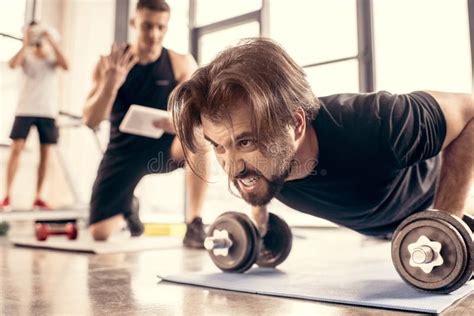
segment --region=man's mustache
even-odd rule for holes
[[[259,177],[263,177],[262,173],[260,172],[256,169],[250,169],[249,167],[245,166],[244,167],[239,173],[238,173],[232,176],[232,178],[234,181],[238,181],[237,180],[249,177],[254,177],[258,176]]]

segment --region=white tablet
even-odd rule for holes
[[[165,131],[162,129],[157,128],[152,124],[156,121],[170,118],[170,113],[166,111],[162,110],[139,105],[132,104],[126,114],[119,127],[119,130],[124,133],[127,133],[152,138],[159,139]]]

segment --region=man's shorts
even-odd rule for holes
[[[183,162],[177,162],[172,159],[170,151],[172,141],[175,137],[166,133],[160,140],[160,144],[152,150],[148,149],[130,152],[119,152],[107,150],[100,164],[96,179],[94,183],[92,193],[90,205],[90,216],[89,223],[93,224],[122,213],[126,218],[132,211],[132,207],[133,195],[135,188],[141,179],[146,175],[160,173],[167,173],[183,166]]]
[[[22,116],[16,116],[14,122],[10,135],[10,138],[14,140],[22,139],[26,139],[29,133],[31,126],[36,126],[41,144],[57,144],[59,132],[55,119],[51,118]]]

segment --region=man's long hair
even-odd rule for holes
[[[295,126],[294,116],[298,108],[303,109],[309,122],[316,116],[320,106],[319,101],[312,91],[303,70],[280,46],[270,39],[260,38],[250,38],[242,41],[235,47],[228,48],[220,53],[212,62],[196,71],[191,79],[178,86],[170,96],[169,107],[173,114],[173,119],[177,134],[185,151],[198,152],[200,148],[196,138],[196,132],[202,125],[201,119],[202,115],[215,123],[230,122],[229,109],[239,101],[243,101],[250,106],[252,130],[258,144],[268,144],[283,132],[287,131],[289,126]]]

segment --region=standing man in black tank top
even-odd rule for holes
[[[114,44],[109,56],[101,57],[94,72],[94,84],[85,104],[84,117],[86,125],[94,129],[104,119],[109,118],[111,123],[110,141],[100,165],[93,189],[90,208],[90,230],[94,240],[105,240],[126,220],[132,236],[140,236],[143,232],[143,226],[138,215],[138,210],[132,207],[133,193],[136,186],[143,176],[153,173],[166,173],[176,169],[185,161],[183,151],[174,130],[171,119],[160,126],[165,132],[161,138],[155,139],[119,132],[119,126],[131,104],[137,104],[149,107],[166,110],[169,94],[181,82],[188,80],[197,67],[195,60],[189,55],[182,55],[163,47],[162,42],[167,30],[170,11],[168,4],[161,0],[138,0],[135,16],[129,21],[137,33],[136,41],[130,46],[123,44]],[[198,176],[193,172],[186,172],[186,204],[189,212],[186,236],[183,242],[186,247],[202,248],[205,235],[200,214],[206,189],[207,169],[207,157],[203,154],[189,156],[204,169]]]

